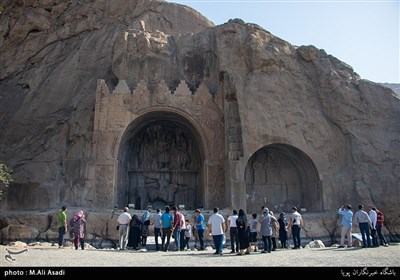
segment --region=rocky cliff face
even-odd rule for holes
[[[157,1],[118,0],[114,1],[44,1],[0,1],[6,9],[0,19],[0,62],[2,66],[0,70],[1,126],[2,135],[0,140],[1,150],[0,158],[14,169],[15,184],[10,188],[8,207],[15,209],[22,207],[30,209],[40,209],[52,207],[66,200],[78,205],[86,204],[85,178],[83,174],[86,162],[90,160],[96,80],[101,77],[111,84],[116,83],[116,77],[112,70],[112,58],[114,42],[119,35],[128,29],[144,24],[148,32],[162,32],[173,35],[199,32],[213,24],[194,10],[183,6]],[[68,189],[65,177],[65,169],[69,158],[82,159],[73,173],[75,189]]]
[[[392,89],[397,97],[400,98],[400,84],[392,83],[381,83],[382,86]]]
[[[134,88],[140,79],[148,82],[164,80],[172,91],[183,79],[194,93],[201,82],[211,94],[224,94],[224,99],[235,104],[237,115],[225,116],[226,122],[235,118],[239,124],[240,148],[237,153],[240,170],[257,150],[270,143],[286,143],[302,149],[316,164],[323,182],[324,210],[335,210],[345,202],[372,204],[384,209],[391,234],[399,233],[398,219],[400,168],[400,103],[391,90],[369,81],[360,79],[350,66],[312,46],[295,47],[255,25],[236,20],[215,27],[197,12],[182,6],[158,1],[1,1],[6,9],[0,20],[0,61],[1,139],[1,159],[14,169],[14,183],[9,191],[9,199],[3,202],[2,208],[34,210],[54,208],[65,202],[69,205],[90,207],[95,203],[86,182],[87,165],[93,160],[91,147],[94,112],[96,81],[103,78],[112,89],[121,80],[126,80],[129,87]]]

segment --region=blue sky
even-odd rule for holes
[[[176,1],[172,2],[186,5],[195,9],[217,25],[222,24],[233,18],[240,18],[247,22],[256,23],[273,34],[285,40],[294,45],[313,45],[325,51],[352,66],[361,77],[376,82],[400,83],[400,33],[399,28],[400,0],[384,1],[331,1],[327,0],[313,1],[294,0],[290,1],[273,1],[203,0],[188,0]]]

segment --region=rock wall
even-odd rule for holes
[[[56,206],[65,201],[70,205],[91,205],[96,196],[85,186],[87,164],[91,159],[91,147],[94,112],[96,83],[99,78],[105,79],[110,85],[118,81],[112,70],[113,45],[117,37],[127,29],[143,23],[149,31],[160,31],[174,35],[199,32],[213,24],[194,10],[183,6],[156,1],[117,1],[55,1],[0,1],[6,9],[0,18],[0,63],[1,129],[0,146],[0,159],[14,169],[13,176],[15,182],[9,190],[9,201],[3,201],[3,207],[11,209],[44,209]]]

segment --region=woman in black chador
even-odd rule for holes
[[[134,249],[132,250],[137,250],[137,248],[140,242],[141,236],[141,222],[137,215],[135,215],[137,214],[133,215],[130,225],[130,227],[128,241],[127,247],[131,247]]]
[[[246,214],[244,210],[240,208],[238,215],[238,219],[237,217],[236,224],[238,229],[238,233],[240,252],[236,255],[241,255],[243,254],[245,249],[246,249],[246,254],[250,254],[249,241],[249,230],[247,230],[248,224]]]
[[[281,244],[281,248],[287,248],[287,247],[286,243],[288,238],[287,231],[287,227],[288,223],[285,217],[285,213],[283,212],[281,212],[278,220],[279,226],[279,237]]]

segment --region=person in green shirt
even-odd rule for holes
[[[59,249],[63,248],[63,241],[64,235],[67,231],[67,219],[66,212],[67,208],[66,206],[62,206],[62,209],[59,211],[57,219],[57,225],[59,232],[59,239],[58,241],[59,245]]]

